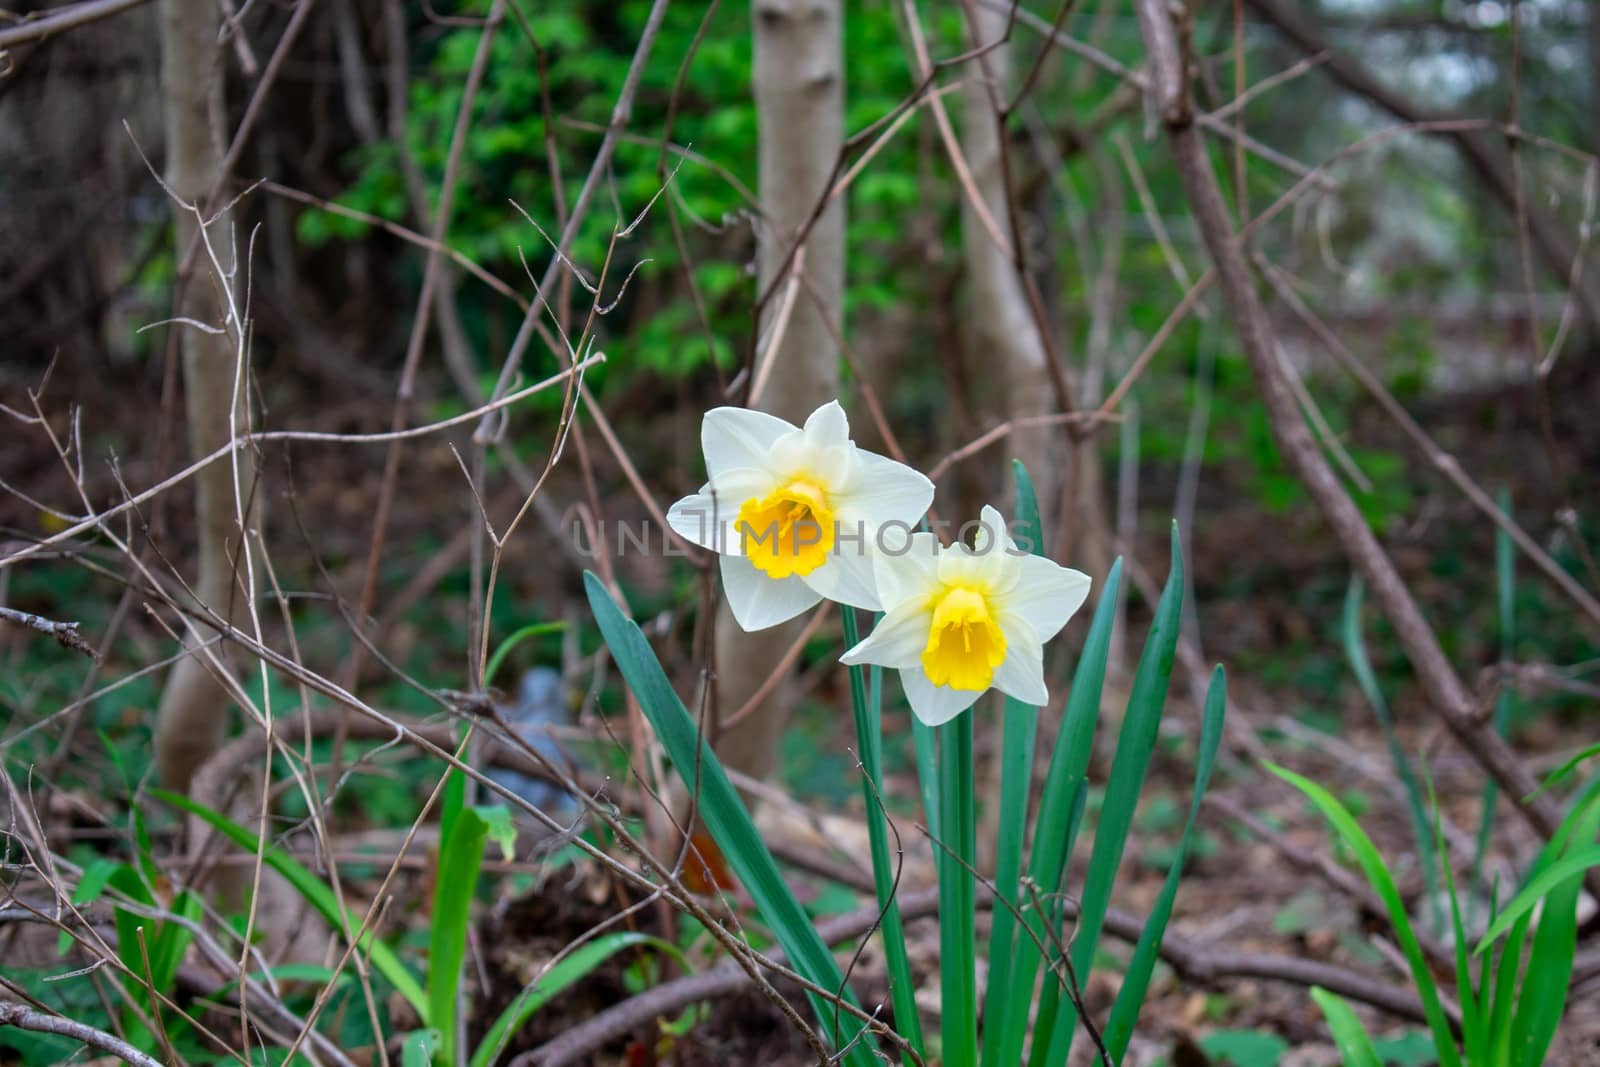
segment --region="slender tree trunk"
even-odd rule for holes
[[[213,188],[222,156],[222,77],[218,10],[214,0],[160,0],[160,18],[166,147],[165,178],[174,195],[188,205],[205,200]],[[218,334],[180,326],[189,446],[194,456],[206,455],[229,442],[234,421],[242,430],[247,424],[241,388],[235,396],[237,326],[228,322],[223,290],[231,279],[216,276],[205,253],[185,257],[198,236],[199,224],[193,212],[175,204],[175,248],[180,264],[187,258],[195,265],[190,276],[177,278],[178,303],[173,315],[221,328]],[[192,654],[178,661],[163,691],[155,738],[157,766],[164,784],[186,790],[196,768],[219,746],[227,726],[228,697],[203,659]],[[242,616],[248,598],[243,569],[234,567],[240,536],[234,491],[235,469],[243,471],[243,496],[253,489],[247,452],[239,465],[217,462],[195,476],[198,564],[192,587],[199,603],[232,623]],[[218,218],[207,229],[225,267],[235,254],[226,218]],[[211,634],[191,631],[188,644]]]
[[[993,380],[995,393],[978,402],[1001,419],[1015,421],[1056,411],[1047,347],[1011,254],[998,243],[970,198],[962,197],[962,242],[966,276],[966,306],[962,321],[964,349],[972,363],[973,381]],[[1109,527],[1102,503],[1097,451],[1090,443],[1074,446],[1060,427],[1037,426],[1013,431],[1007,441],[1008,455],[1022,461],[1031,475],[1052,554],[1099,578],[1108,566]],[[978,195],[1008,241],[1023,230],[1013,212],[1001,155],[1005,131],[995,104],[1014,93],[1011,47],[1001,43],[969,66],[963,92],[962,144]],[[994,758],[985,770],[986,805],[980,844],[982,861],[992,862],[997,831],[1000,761]],[[1008,13],[972,5],[968,7],[974,48],[988,46],[1005,35]],[[999,753],[1003,723],[996,718],[994,752]]]
[[[843,142],[842,0],[753,0],[754,63],[753,80],[759,123],[759,196],[767,220],[758,233],[758,291],[785,286],[789,248],[825,191]],[[804,248],[803,267],[817,298],[802,285],[779,346],[766,357],[773,362],[756,406],[796,423],[838,393],[838,353],[826,321],[841,322],[844,269],[844,218],[842,201],[833,201],[810,230]],[[756,634],[744,634],[724,606],[716,623],[716,661],[719,677],[718,706],[722,716],[731,716],[761,687],[798,633],[799,621]],[[771,772],[789,709],[781,686],[758,710],[718,738],[719,753],[734,767],[761,777]],[[781,295],[764,307],[763,329],[770,328],[782,302]]]
[[[998,245],[970,198],[962,197],[962,244],[967,277],[964,349],[980,364],[973,379],[993,381],[994,395],[978,398],[981,405],[1005,420],[1047,415],[1054,409],[1046,350],[1010,254]],[[970,63],[964,80],[962,142],[978,195],[1009,241],[1012,215],[1001,157],[1002,130],[988,81],[1004,101],[1011,90],[1012,64],[1009,44],[987,51],[984,64]],[[1006,448],[1011,456],[1021,460],[1034,478],[1042,515],[1052,516],[1061,481],[1064,451],[1051,445],[1065,435],[1046,426],[1012,432]],[[1001,38],[1007,27],[1007,14],[980,7],[972,9],[975,45],[986,45]]]
[[[993,379],[996,393],[979,401],[1001,419],[1018,420],[1055,412],[1055,393],[1047,360],[1051,358],[1011,255],[997,243],[970,198],[963,198],[962,239],[967,281],[964,348],[978,364],[973,380]],[[1074,444],[1063,428],[1042,426],[1013,431],[1008,440],[1008,454],[1022,461],[1032,475],[1052,554],[1098,578],[1110,567],[1112,537],[1104,503],[1098,451],[1092,440]],[[1003,45],[985,51],[982,64],[972,62],[964,88],[963,149],[984,206],[1007,240],[1023,228],[1015,225],[1001,154],[1002,130],[989,81],[1002,102],[1015,91],[1011,48]],[[974,48],[992,44],[1003,36],[1008,24],[1007,12],[974,5],[971,9]]]

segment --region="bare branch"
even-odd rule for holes
[[[1530,235],[1551,274],[1564,280],[1570,278],[1580,284],[1575,293],[1590,328],[1600,330],[1600,296],[1591,280],[1587,283],[1575,276],[1574,264],[1580,254],[1551,217],[1526,204],[1519,205],[1516,175],[1509,161],[1495,151],[1487,137],[1466,129],[1444,131],[1485,186],[1511,213],[1523,209]],[[1460,117],[1431,112],[1384,85],[1356,60],[1333,50],[1309,20],[1279,0],[1245,0],[1253,10],[1289,41],[1308,54],[1324,57],[1323,70],[1337,83],[1407,123],[1435,123]]]
[[[60,8],[35,18],[29,18],[14,26],[0,31],[0,50],[21,44],[41,42],[60,33],[122,12],[147,2],[147,0],[89,0],[87,2]]]
[[[1394,564],[1311,437],[1276,354],[1274,332],[1255,288],[1239,234],[1235,232],[1205,145],[1182,99],[1188,93],[1181,71],[1166,70],[1153,80],[1165,93],[1158,101],[1182,184],[1215,268],[1226,306],[1255,377],[1279,448],[1321,511],[1389,619],[1432,704],[1459,743],[1473,755],[1517,803],[1517,810],[1546,838],[1556,830],[1561,817],[1550,797],[1536,794],[1538,781],[1499,735],[1485,727],[1473,701]],[[1149,53],[1157,63],[1176,63],[1176,37],[1169,13],[1160,0],[1138,0],[1139,22]]]
[[[53,638],[64,647],[81,653],[98,662],[99,655],[80,634],[80,622],[58,622],[12,608],[0,606],[0,619],[28,627]]]
[[[130,1044],[110,1034],[76,1021],[38,1011],[18,1002],[0,1000],[0,1026],[9,1026],[28,1031],[66,1036],[138,1067],[162,1067],[159,1061],[142,1053]]]

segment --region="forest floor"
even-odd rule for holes
[[[1382,940],[1384,923],[1305,857],[1337,857],[1325,824],[1256,762],[1261,753],[1326,785],[1356,812],[1396,874],[1414,915],[1427,908],[1415,837],[1386,739],[1349,675],[1337,637],[1348,566],[1304,500],[1266,508],[1251,491],[1251,471],[1206,467],[1189,561],[1209,659],[1228,664],[1234,709],[1199,841],[1187,861],[1171,932],[1197,949],[1320,961],[1405,988],[1406,971]],[[1253,975],[1199,982],[1162,966],[1134,1042],[1130,1062],[1302,1067],[1334,1062],[1333,1046],[1305,987]],[[1386,530],[1386,540],[1470,681],[1492,694],[1495,622],[1491,535],[1481,517],[1418,470],[1409,515]],[[629,902],[619,884],[590,862],[578,859],[497,890],[480,930],[474,982],[489,1019],[549,957]],[[801,674],[802,699],[788,738],[778,785],[811,817],[769,820],[772,834],[795,834],[794,852],[847,843],[825,859],[860,869],[850,829],[861,817],[843,672],[817,668],[821,655]],[[269,458],[273,477],[296,490],[268,500],[270,520],[302,582],[317,583],[300,521],[317,516],[315,553],[345,596],[353,591],[370,524],[371,455],[309,449]],[[641,1067],[656,1063],[785,1065],[811,1062],[805,1044],[768,1002],[747,991],[661,1026],[652,1020],[605,1045],[593,1062]],[[1146,913],[1166,872],[1189,799],[1198,719],[1182,665],[1113,906],[1134,916]],[[1368,643],[1396,714],[1400,747],[1427,766],[1458,872],[1468,863],[1480,815],[1484,775],[1449,741],[1369,611]],[[1430,424],[1468,468],[1513,478],[1520,514],[1549,517],[1565,503],[1537,477],[1515,482],[1518,465],[1542,454],[1536,412],[1506,408],[1487,395]],[[444,483],[450,492],[402,494],[390,534],[393,573],[411,573],[439,553],[454,531],[437,516],[461,512],[460,474],[447,450],[418,450],[407,484]],[[530,1049],[640,989],[637,962],[620,955],[554,1000],[517,1039],[516,1050]],[[1593,738],[1593,715],[1575,714],[1573,702],[1530,698],[1515,722],[1514,743],[1538,771],[1549,771]],[[394,625],[392,654],[421,678],[456,675],[465,608],[418,609],[439,619],[433,629],[413,612]],[[557,618],[578,601],[574,581],[535,565],[555,534],[535,531],[508,558],[506,594]],[[1600,1064],[1600,970],[1589,920],[1579,962],[1590,966],[1551,1057],[1554,1063]],[[0,438],[0,467],[33,497],[70,509],[58,463],[35,433]],[[1583,631],[1560,621],[1553,594],[1531,598],[1527,660],[1563,664],[1585,659]],[[1600,469],[1600,426],[1585,418],[1600,380],[1592,375],[1558,402],[1556,430],[1580,468]],[[1142,471],[1144,502],[1133,558],[1160,561],[1176,468],[1153,462]],[[115,381],[76,395],[96,433],[87,450],[136,437],[144,415],[121,403]],[[1502,796],[1485,867],[1507,883],[1530,861],[1534,841]],[[1395,1064],[1429,1063],[1420,1025],[1359,1008]],[[16,607],[96,617],[88,599],[114,600],[106,583],[76,587],[63,605],[46,582],[12,590]],[[887,713],[889,797],[916,797],[905,711]],[[870,899],[814,872],[796,871],[802,898],[822,914],[852,910]],[[931,864],[911,807],[892,804],[908,846],[907,891],[931,883]],[[937,934],[932,920],[910,924],[913,963],[935,1009]],[[629,429],[638,452],[675,463],[681,419]],[[1105,781],[1120,710],[1111,680],[1090,781]],[[641,563],[635,578],[649,603],[684,594],[661,570]],[[1104,1012],[1116,990],[1115,966],[1097,968],[1084,991],[1090,1012]],[[885,987],[881,956],[869,948],[854,971],[867,999]],[[645,909],[634,920],[640,930],[681,938],[681,923],[661,909]],[[12,501],[0,507],[0,525],[36,531],[45,519]],[[131,668],[156,638],[146,634],[109,658],[106,670]],[[581,499],[582,481],[563,468],[549,489],[554,499]],[[614,471],[606,470],[608,502],[643,516]],[[1388,430],[1356,418],[1367,443],[1399,449]],[[990,763],[996,734],[984,720],[977,731],[980,765]],[[87,753],[72,792],[91,791],[97,754]],[[168,502],[171,537],[184,538],[182,493]],[[1046,714],[1038,747],[1041,775],[1057,724]],[[374,429],[370,415],[352,407],[340,428]],[[26,668],[19,638],[0,646],[13,668]],[[1136,639],[1147,615],[1133,597],[1129,636]],[[465,601],[459,567],[439,587]],[[1107,939],[1106,959],[1125,959],[1130,945]],[[1231,816],[1239,810],[1255,817],[1266,837]],[[343,887],[357,897],[369,886],[355,875]],[[1081,640],[1081,620],[1060,643],[1069,649]],[[454,634],[456,643],[431,654],[439,633]],[[21,725],[27,710],[13,706],[7,733]],[[129,463],[130,485],[154,481]],[[114,495],[103,479],[92,487],[98,500]],[[144,729],[133,708],[126,729]]]

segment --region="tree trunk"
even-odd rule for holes
[[[1054,407],[1047,352],[1010,253],[997,244],[969,196],[962,198],[962,247],[967,279],[964,348],[978,364],[973,380],[993,382],[993,394],[976,398],[982,408],[1005,420],[1050,414]],[[992,99],[990,82],[1003,102],[1012,89],[1011,47],[1003,44],[987,52],[982,63],[974,61],[964,69],[962,143],[978,195],[1008,241],[1012,232],[1012,214],[1001,157],[1001,124]],[[1022,461],[1034,479],[1042,516],[1052,516],[1061,482],[1063,449],[1052,450],[1052,443],[1065,437],[1057,428],[1037,427],[1012,432],[1006,444],[1009,455]],[[971,10],[975,47],[990,44],[1005,34],[1007,13],[978,6]]]
[[[203,201],[211,192],[221,163],[222,79],[218,9],[213,0],[160,0],[160,20],[166,149],[165,178],[173,194],[186,205]],[[189,275],[177,278],[175,315],[223,329],[218,334],[179,324],[189,445],[194,457],[210,454],[230,441],[233,421],[244,430],[247,415],[241,394],[235,397],[237,324],[228,322],[224,292],[231,279],[217,276],[203,250],[189,254],[198,237],[199,221],[187,207],[174,204],[176,259],[195,264]],[[240,533],[234,495],[235,469],[241,470],[241,496],[247,499],[253,490],[248,450],[235,463],[214,462],[194,478],[198,561],[192,588],[199,603],[232,623],[243,615],[248,595],[243,568],[234,566]],[[195,770],[220,744],[227,725],[228,696],[200,655],[187,655],[176,663],[162,695],[155,737],[156,761],[162,781],[171,788],[185,791]],[[207,229],[224,265],[234,254],[225,216],[211,222]],[[213,632],[191,630],[186,643],[190,648]]]
[[[842,0],[753,0],[754,65],[753,82],[759,125],[759,196],[767,219],[758,232],[758,292],[777,284],[777,296],[763,308],[763,331],[770,327],[781,306],[793,239],[825,192],[843,142]],[[827,321],[841,322],[844,264],[844,217],[842,201],[833,201],[817,220],[805,241],[803,267],[811,286],[802,285],[779,346],[764,357],[772,362],[756,406],[798,424],[818,405],[838,396],[838,354]],[[744,634],[724,605],[716,622],[716,661],[719,677],[718,706],[722,716],[731,716],[761,687],[799,631],[799,621],[755,634]],[[772,770],[789,709],[781,686],[757,710],[718,739],[718,750],[727,763],[752,775],[765,776]]]
[[[1054,413],[1056,408],[1047,348],[1012,256],[997,243],[969,196],[962,199],[962,240],[967,279],[964,349],[975,363],[973,379],[994,381],[995,394],[977,399],[998,420],[1017,420]],[[1110,568],[1112,537],[1104,505],[1098,453],[1092,439],[1074,444],[1062,427],[1042,426],[1012,431],[1006,452],[1024,463],[1033,479],[1052,556],[1099,578]],[[1001,44],[970,64],[965,80],[962,142],[977,193],[1006,240],[1023,229],[1014,218],[1001,155],[1002,130],[994,100],[1006,101],[1014,90],[1010,45]],[[1003,37],[1009,22],[1007,12],[977,5],[971,9],[974,49],[989,45]]]

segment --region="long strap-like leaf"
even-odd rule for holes
[[[1163,886],[1142,932],[1115,1001],[1103,1037],[1113,1063],[1120,1063],[1129,1043],[1148,988],[1163,936],[1173,908],[1185,858],[1212,772],[1221,739],[1227,701],[1225,671],[1219,664],[1213,673],[1205,702],[1194,789],[1189,812]]]
[[[1028,868],[1032,891],[1022,895],[1025,926],[1018,934],[1011,964],[1010,997],[986,1017],[985,1055],[995,1048],[993,1063],[1009,1066],[1020,1062],[1042,954],[1040,950],[1052,925],[1037,905],[1050,905],[1059,887],[1086,792],[1085,776],[1092,751],[1120,586],[1122,563],[1119,557],[1110,569],[1077,665],[1040,801]],[[1046,1012],[1040,1011],[1044,1021],[1036,1032],[1048,1035]]]
[[[1171,567],[1134,678],[1096,832],[1070,953],[1071,962],[1080,981],[1086,981],[1091,968],[1137,804],[1155,745],[1166,700],[1180,632],[1184,585],[1184,567],[1176,522],[1171,529]],[[1054,1021],[1045,1057],[1031,1057],[1049,1067],[1064,1065],[1076,1028],[1077,1012],[1064,1004]]]
[[[719,762],[672,687],[642,631],[623,614],[601,581],[588,571],[584,576],[588,599],[598,625],[616,663],[671,760],[698,802],[697,813],[797,971],[812,982],[828,990],[841,990],[846,1001],[855,1004],[835,960],[785,882],[774,859],[759,834],[750,815]],[[844,1060],[854,1067],[870,1067],[875,1062],[867,1042],[855,1040],[863,1024],[852,1016],[837,1011],[831,1000],[812,994],[812,1005],[836,1047],[851,1047]]]

